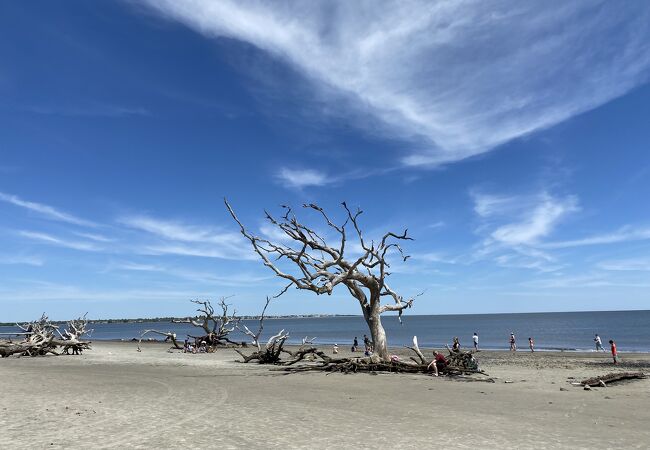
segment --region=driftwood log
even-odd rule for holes
[[[603,386],[625,380],[636,379],[643,379],[647,377],[643,372],[619,372],[617,373],[611,373],[600,376],[594,377],[584,380],[579,383],[583,386],[587,386],[594,387]]]
[[[266,347],[250,355],[246,355],[235,349],[242,357],[245,363],[253,361],[264,364],[272,364],[283,366],[282,370],[290,372],[298,372],[317,371],[351,373],[364,372],[430,373],[430,360],[424,356],[418,346],[416,336],[413,340],[413,346],[406,347],[413,351],[416,355],[408,360],[403,360],[397,357],[392,357],[387,361],[375,354],[367,357],[345,358],[338,358],[332,357],[312,346],[313,339],[303,339],[303,344],[295,351],[286,350],[281,347],[288,335],[284,331],[272,337]],[[446,358],[448,364],[438,371],[443,374],[452,375],[486,374],[479,369],[478,361],[474,357],[473,352],[450,352]],[[281,353],[287,354],[290,358],[280,359]],[[282,340],[277,346],[278,339]]]
[[[75,354],[79,354],[84,350],[90,348],[90,342],[82,339],[85,335],[91,334],[92,330],[87,329],[88,321],[85,316],[67,322],[62,332],[59,326],[55,325],[49,320],[47,315],[43,314],[40,319],[28,323],[15,325],[22,331],[13,334],[24,338],[17,342],[9,341],[0,343],[0,356],[7,357],[16,354],[20,356],[44,356],[48,354],[69,354],[70,349]],[[58,351],[59,347],[62,351]]]

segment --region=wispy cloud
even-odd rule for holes
[[[250,248],[239,233],[221,230],[217,228],[185,224],[177,221],[164,220],[142,215],[121,217],[118,222],[131,228],[148,233],[158,238],[158,242],[152,244],[140,246],[138,252],[153,255],[172,254],[191,256],[210,257],[230,259],[254,259]]]
[[[102,248],[92,243],[80,241],[73,241],[53,236],[45,233],[22,230],[18,232],[19,235],[29,239],[42,242],[48,244],[83,251],[100,251]]]
[[[318,186],[323,186],[334,183],[336,180],[325,173],[325,172],[312,169],[292,169],[284,167],[279,170],[277,174],[277,178],[281,183],[287,187],[300,189],[305,187]]]
[[[496,241],[512,245],[522,244],[527,245],[538,243],[539,239],[550,234],[558,223],[569,214],[578,210],[576,198],[572,196],[561,198],[555,198],[543,193],[538,203],[528,215],[518,222],[507,224],[499,227],[491,233],[491,237]]]
[[[28,256],[6,255],[0,255],[0,264],[13,265],[22,265],[39,266],[37,267],[43,266],[45,262],[43,258],[36,256]]]
[[[612,260],[599,262],[597,266],[601,269],[611,271],[650,271],[650,259],[623,259],[619,260]]]
[[[406,5],[402,2],[286,2],[280,3],[195,0],[146,0],[151,8],[164,16],[181,22],[207,36],[232,38],[250,43],[293,66],[324,92],[335,91],[334,97],[347,96],[358,109],[354,115],[360,127],[366,126],[368,116],[381,121],[397,135],[409,139],[420,149],[404,159],[406,165],[438,165],[485,152],[504,142],[552,125],[604,103],[647,81],[650,70],[650,26],[650,4],[635,2],[570,2],[551,9],[537,2],[523,2],[462,0],[445,2],[411,1]],[[324,179],[316,177],[310,183],[318,186]]]
[[[550,242],[543,244],[542,247],[547,249],[562,248],[609,244],[633,241],[647,240],[650,239],[650,227],[638,227],[626,226],[614,232],[603,234],[590,236],[585,238],[564,241]]]
[[[132,116],[151,116],[150,111],[145,108],[139,107],[130,107],[115,105],[97,104],[99,105],[71,106],[47,106],[43,105],[25,106],[20,109],[24,111],[42,115],[55,115],[75,117],[99,117],[116,118]]]
[[[112,242],[116,240],[103,235],[93,233],[79,232],[74,231],[73,234],[88,239],[99,242]]]
[[[477,232],[485,237],[473,255],[475,259],[482,260],[489,258],[502,267],[533,269],[543,272],[553,272],[565,266],[560,263],[551,255],[540,249],[543,239],[550,235],[567,216],[579,210],[577,197],[573,196],[558,197],[545,192],[534,195],[514,195],[508,196],[488,194],[472,190],[470,194],[474,201],[474,210],[481,221]]]
[[[92,227],[96,226],[96,224],[90,221],[82,219],[68,213],[59,210],[51,206],[39,203],[23,200],[17,196],[0,192],[0,201],[12,204],[19,207],[29,210],[49,219],[68,223],[81,226]]]
[[[212,284],[222,286],[249,286],[263,282],[273,278],[272,276],[258,276],[245,273],[241,273],[230,275],[216,275],[210,272],[174,267],[169,267],[162,265],[125,262],[113,266],[110,268],[125,271],[148,272],[161,273],[175,277],[206,284]]]

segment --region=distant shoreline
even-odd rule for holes
[[[633,309],[631,310],[596,310],[574,311],[546,311],[524,312],[502,312],[480,313],[427,314],[409,314],[403,317],[426,316],[442,317],[465,316],[482,316],[505,315],[528,315],[551,314],[569,314],[592,313],[612,313],[610,314],[637,312],[645,312],[650,311],[650,309]],[[132,318],[114,319],[88,319],[89,323],[94,324],[133,323],[140,323],[149,322],[154,323],[186,320],[188,316],[181,317]],[[360,314],[319,314],[302,314],[265,316],[265,319],[301,319],[355,317],[364,317]],[[246,315],[237,317],[242,320],[259,320],[260,315]],[[24,320],[13,322],[0,322],[0,326],[15,326],[16,322],[21,323],[29,322]],[[57,320],[51,322],[54,324],[65,324],[68,320]],[[385,317],[395,316],[397,314],[389,314]],[[195,318],[198,316],[192,316],[189,318]]]

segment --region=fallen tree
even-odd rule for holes
[[[314,348],[310,348],[295,352],[292,359],[281,364],[287,366],[284,370],[294,372],[319,371],[350,373],[363,372],[385,372],[418,373],[426,374],[431,372],[430,365],[432,361],[424,356],[418,346],[417,337],[413,337],[413,346],[406,347],[416,354],[408,360],[404,360],[394,355],[387,361],[376,355],[354,358],[333,358]],[[452,375],[486,374],[479,369],[478,361],[474,357],[473,352],[453,352],[448,349],[447,364],[438,369],[441,374]],[[298,362],[303,360],[309,354],[313,354],[321,359],[315,363],[293,366]]]
[[[329,245],[323,237],[313,229],[299,222],[290,207],[284,206],[285,214],[278,221],[266,211],[266,219],[284,235],[291,244],[275,243],[250,233],[238,218],[228,202],[224,200],[228,211],[239,226],[241,232],[252,244],[253,249],[267,266],[279,277],[290,282],[278,295],[285,292],[292,286],[298,289],[311,291],[318,295],[331,295],[335,287],[343,286],[359,303],[372,338],[374,354],[384,362],[390,362],[385,331],[381,322],[381,315],[386,312],[397,312],[400,319],[404,310],[412,306],[414,298],[406,299],[390,288],[387,282],[390,266],[388,258],[392,252],[397,252],[403,261],[408,260],[398,242],[411,240],[406,230],[400,234],[387,231],[379,241],[366,241],[357,220],[362,213],[359,209],[354,213],[342,202],[346,217],[342,225],[336,225],[320,206],[313,204],[304,204],[304,208],[315,211],[337,237],[337,245]],[[356,243],[361,250],[360,254],[349,257],[348,227],[352,228]],[[279,265],[286,261],[294,270],[283,270]],[[381,303],[386,297],[393,303]]]
[[[16,354],[23,356],[43,356],[49,354],[59,355],[64,353],[69,354],[70,349],[75,354],[79,354],[84,350],[90,348],[90,341],[81,339],[85,336],[90,334],[92,330],[87,329],[88,323],[86,316],[67,322],[62,333],[59,326],[54,325],[44,313],[38,320],[23,324],[15,324],[22,331],[8,334],[23,337],[22,341],[14,342],[10,340],[6,342],[0,342],[0,356],[7,357]]]
[[[236,315],[236,311],[230,311],[230,305],[226,303],[227,297],[222,297],[219,301],[220,312],[217,313],[209,300],[191,300],[192,303],[199,305],[197,309],[198,315],[182,319],[173,319],[172,323],[190,324],[200,330],[197,335],[188,334],[187,338],[192,340],[194,346],[198,346],[203,342],[213,350],[220,346],[234,345],[241,346],[241,342],[232,341],[229,336],[237,327],[241,319]],[[165,336],[165,342],[172,342],[173,348],[181,350],[184,349],[184,343],[178,341],[176,333],[169,331],[162,331],[154,329],[147,329],[140,335],[139,344],[147,334],[154,334]]]

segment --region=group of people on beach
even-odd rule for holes
[[[206,341],[201,341],[197,346],[197,342],[192,343],[189,339],[185,339],[183,349],[183,353],[194,353],[192,354],[201,353],[208,353],[208,347]]]
[[[364,346],[364,356],[369,356],[373,353],[374,349],[373,343],[369,338],[368,336],[364,334],[363,338]],[[351,348],[351,352],[355,352],[359,351],[359,344],[358,339],[355,335]]]
[[[609,340],[611,355],[612,353],[613,363],[616,364],[618,363],[618,356],[616,344],[613,339]],[[600,334],[595,333],[595,337],[593,340],[595,343],[597,353],[599,351],[606,352],[602,344],[602,341],[599,335]]]

